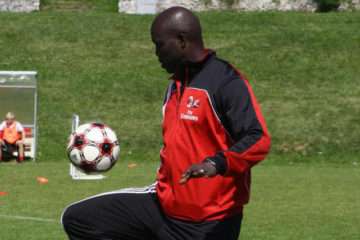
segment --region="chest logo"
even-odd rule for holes
[[[200,101],[199,99],[195,99],[193,96],[189,96],[187,104],[188,109],[189,108],[198,108],[200,105]]]
[[[189,96],[188,100],[186,105],[187,109],[185,113],[181,113],[180,118],[186,120],[194,121],[198,121],[199,119],[199,117],[195,115],[194,116],[193,109],[195,108],[199,108],[200,104],[200,100],[199,99],[195,99],[193,96]]]

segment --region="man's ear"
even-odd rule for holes
[[[187,42],[186,41],[186,37],[185,33],[181,32],[178,34],[178,41],[180,48],[184,50],[186,47]]]

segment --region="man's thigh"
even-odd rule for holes
[[[171,239],[182,240],[237,240],[240,234],[241,223],[242,219],[242,215],[238,215],[221,221],[210,221],[197,223],[191,222],[187,222],[179,220],[169,218],[168,222],[164,228],[163,228],[159,238],[161,240]]]
[[[131,240],[154,239],[156,234],[164,223],[164,217],[154,199],[154,193],[150,193],[145,191],[127,189],[119,191],[100,195],[87,199],[71,205],[65,210],[62,217],[62,221],[64,228],[70,239],[75,240],[85,239],[88,240],[113,240],[117,239],[126,240]]]
[[[8,158],[12,157],[13,153],[17,151],[18,149],[17,145],[15,144],[11,144],[5,141],[4,141],[3,145],[0,146],[2,152],[6,158]]]
[[[213,229],[208,236],[204,239],[209,240],[215,240],[219,239],[230,240],[236,240],[239,238],[240,234],[242,219],[242,215],[238,215],[233,217],[229,218],[217,223]]]
[[[12,153],[17,151],[18,147],[16,143],[12,144],[5,141],[5,149],[8,153]]]
[[[66,208],[62,217],[62,221],[64,228],[68,235],[70,240],[164,240],[237,240],[239,234],[242,216],[237,216],[221,221],[214,221],[198,223],[181,221],[170,218],[164,215],[153,189],[149,191],[149,189],[126,189],[115,192],[107,193],[95,196],[73,204]]]

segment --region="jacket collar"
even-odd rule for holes
[[[216,52],[212,50],[206,48],[205,52],[204,57],[201,61],[197,62],[192,62],[188,61],[181,67],[178,70],[170,79],[177,81],[181,81],[183,83],[189,84],[194,78],[204,67],[210,60],[216,56]]]

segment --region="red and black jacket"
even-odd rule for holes
[[[160,152],[161,162],[157,177],[157,193],[162,207],[166,214],[175,218],[192,221],[202,221],[223,219],[242,212],[243,205],[249,201],[250,185],[250,170],[252,166],[265,158],[270,148],[270,138],[261,112],[252,90],[247,80],[228,63],[216,57],[214,53],[210,53],[202,63],[188,64],[181,73],[176,74],[168,88],[163,108],[163,147]],[[193,164],[202,162],[208,158],[215,163],[219,175],[212,178],[195,178],[182,185],[178,183],[183,172]]]

